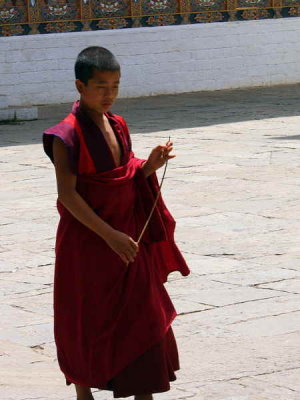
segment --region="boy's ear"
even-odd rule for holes
[[[83,90],[84,84],[81,80],[77,79],[76,78],[75,83],[76,87],[79,93],[81,94]]]

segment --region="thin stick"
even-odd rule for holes
[[[139,244],[140,241],[149,223],[154,211],[160,195],[162,186],[165,176],[167,168],[168,163],[168,159],[167,158],[165,165],[164,171],[163,174],[157,195],[153,206],[149,216],[139,237],[137,243]],[[170,141],[170,135],[169,137],[169,143]]]

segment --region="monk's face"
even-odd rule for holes
[[[80,80],[76,80],[76,86],[81,96],[81,103],[92,111],[99,113],[107,112],[114,102],[117,97],[119,88],[120,78],[120,72],[116,71],[101,71],[94,69],[93,75],[91,79],[89,79],[86,85],[82,82]]]

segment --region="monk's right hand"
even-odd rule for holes
[[[130,262],[134,262],[135,257],[137,256],[138,248],[138,243],[134,241],[131,237],[124,233],[117,230],[114,230],[109,236],[106,240],[107,244],[111,247],[111,249],[117,253],[127,266]]]

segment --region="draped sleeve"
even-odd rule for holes
[[[62,121],[54,126],[48,129],[43,132],[43,147],[45,152],[54,164],[53,149],[53,140],[55,136],[61,139],[65,146],[67,150],[69,161],[70,167],[73,174],[78,175],[79,147],[79,142],[76,131],[73,126],[64,121]]]

